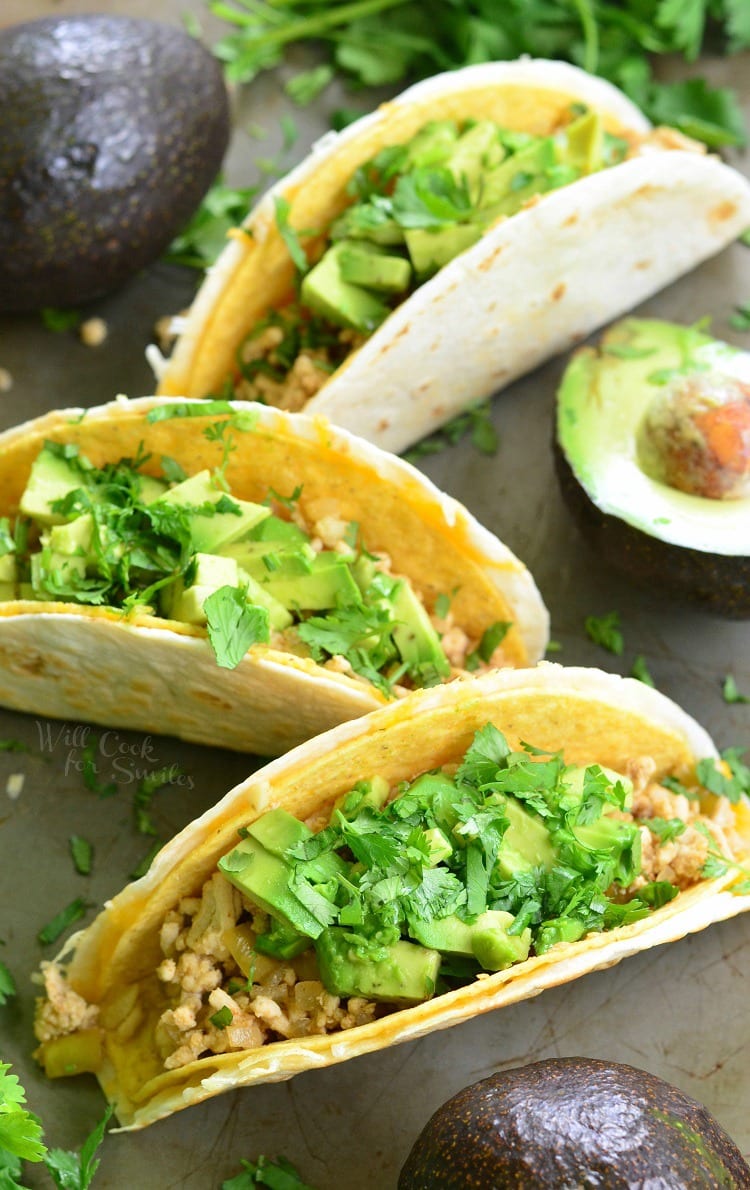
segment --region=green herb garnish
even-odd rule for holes
[[[236,587],[224,586],[213,592],[204,602],[209,638],[219,666],[226,668],[235,668],[253,644],[267,642],[270,638],[268,611],[264,608],[249,604],[244,592]]]
[[[256,1163],[241,1160],[242,1172],[222,1183],[221,1190],[250,1190],[257,1185],[264,1186],[272,1190],[313,1190],[315,1189],[303,1181],[292,1163],[282,1156],[277,1156],[274,1162],[260,1155]]]
[[[37,939],[41,945],[48,945],[54,942],[74,923],[82,918],[87,910],[87,905],[83,898],[77,897],[54,917],[51,921],[38,932]]]
[[[730,673],[725,676],[722,690],[724,701],[729,704],[750,703],[750,696],[746,695],[739,690],[733,675]]]
[[[44,308],[39,311],[45,329],[54,333],[63,333],[76,328],[82,321],[82,315],[78,310],[50,308]]]
[[[223,1029],[229,1026],[233,1020],[233,1014],[230,1006],[224,1005],[215,1013],[209,1017],[210,1021],[216,1028]]]
[[[114,1111],[114,1106],[108,1105],[102,1118],[86,1138],[79,1153],[55,1148],[48,1151],[43,1160],[56,1185],[62,1190],[88,1190],[100,1164],[100,1159],[95,1156],[102,1142],[107,1125]]]
[[[645,658],[642,654],[638,654],[634,660],[631,669],[631,676],[647,685],[654,687],[655,683],[647,665]]]
[[[130,880],[136,880],[142,878],[148,871],[154,859],[163,846],[162,841],[156,841],[149,849],[136,866],[130,875]]]
[[[214,263],[227,242],[228,232],[243,221],[258,191],[258,187],[233,188],[225,186],[220,178],[212,185],[188,223],[167,248],[164,258],[167,262],[202,270],[206,269]]]
[[[69,847],[74,866],[77,872],[82,875],[90,875],[93,856],[93,846],[89,840],[77,835],[73,835],[69,837]]]
[[[18,1159],[36,1162],[41,1161],[46,1153],[41,1125],[36,1117],[25,1108],[26,1098],[24,1089],[20,1084],[17,1076],[10,1073],[11,1065],[0,1061],[0,1155],[9,1154]],[[15,1172],[20,1175],[20,1166]]]
[[[615,655],[623,655],[624,641],[620,627],[621,623],[619,615],[615,610],[600,617],[591,615],[586,617],[584,624],[585,630],[591,641]]]
[[[10,998],[17,994],[17,989],[12,975],[6,964],[0,960],[0,1007],[4,1006]]]

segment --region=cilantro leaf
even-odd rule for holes
[[[87,910],[87,905],[83,898],[77,897],[62,910],[46,925],[38,932],[37,937],[38,942],[43,945],[48,945],[54,942],[75,922],[84,916]]]
[[[166,249],[163,259],[167,262],[197,269],[204,270],[214,263],[227,242],[230,229],[242,223],[258,190],[257,186],[242,188],[230,188],[219,178],[210,188],[187,224]]]
[[[239,587],[223,586],[215,591],[205,600],[204,609],[206,614],[209,638],[219,666],[226,668],[235,668],[242,660],[251,646],[256,643],[268,641],[270,637],[268,609],[249,604],[245,594]]]
[[[0,1151],[21,1159],[36,1162],[41,1161],[47,1151],[42,1139],[42,1128],[37,1118],[24,1107],[26,1100],[25,1092],[16,1075],[10,1073],[11,1065],[0,1061]]]
[[[294,1166],[282,1156],[278,1156],[274,1162],[261,1155],[256,1163],[241,1160],[242,1172],[230,1179],[224,1181],[221,1186],[221,1190],[248,1190],[257,1185],[264,1186],[271,1190],[315,1190],[303,1181]]]
[[[590,639],[599,646],[616,655],[622,655],[624,646],[623,636],[620,627],[620,616],[615,610],[600,617],[590,615],[586,617],[584,624],[585,630]]]
[[[86,838],[76,835],[69,836],[69,847],[74,866],[77,872],[82,875],[90,875],[93,856],[93,845]]]
[[[0,961],[0,1007],[4,1006],[10,998],[17,994],[15,982],[8,968],[4,962]]]
[[[645,658],[642,654],[638,654],[635,658],[631,670],[631,676],[649,686],[654,687],[655,684],[647,665]]]
[[[290,204],[286,199],[280,196],[276,196],[274,201],[276,222],[279,233],[286,246],[293,263],[300,274],[306,273],[309,267],[309,263],[300,242],[299,232],[292,228],[289,222]]]
[[[724,701],[729,704],[745,704],[750,703],[750,696],[743,693],[738,689],[734,676],[730,673],[725,676],[722,691]]]
[[[234,1018],[234,1014],[228,1005],[224,1005],[209,1018],[211,1023],[218,1029],[223,1029],[229,1026],[232,1022]]]
[[[62,1190],[88,1190],[101,1161],[95,1155],[102,1142],[107,1125],[113,1113],[113,1105],[108,1105],[103,1117],[90,1133],[83,1144],[80,1154],[56,1148],[50,1150],[44,1157],[44,1162],[56,1185]]]
[[[742,332],[746,332],[750,331],[750,303],[735,306],[735,312],[729,317],[729,325],[734,329]]]

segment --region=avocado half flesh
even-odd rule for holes
[[[220,65],[201,44],[178,28],[143,19],[95,14],[36,20],[0,30],[0,312],[79,304],[114,288],[158,257],[191,215],[219,169],[229,137],[228,102]]]
[[[646,1186],[674,1190],[692,1190],[724,1187],[736,1190],[750,1186],[750,1170],[739,1149],[704,1106],[661,1078],[627,1065],[586,1058],[564,1058],[542,1061],[502,1072],[467,1087],[438,1109],[417,1139],[400,1174],[397,1190],[572,1190],[579,1187],[604,1187],[608,1190],[628,1190]]]
[[[750,614],[750,355],[690,327],[653,320],[627,319],[611,327],[597,347],[578,350],[567,368],[558,395],[555,458],[562,491],[578,525],[599,556],[631,580],[716,613],[741,619]],[[724,498],[703,493],[725,492]]]

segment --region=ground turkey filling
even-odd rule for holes
[[[163,958],[156,971],[168,1004],[158,1020],[155,1040],[166,1070],[178,1068],[206,1055],[254,1049],[275,1040],[324,1034],[349,1029],[392,1011],[395,1007],[357,997],[343,999],[328,992],[320,981],[314,949],[286,962],[253,953],[253,936],[268,931],[270,919],[217,872],[206,882],[199,896],[185,897],[167,915],[159,933]],[[668,881],[683,890],[698,882],[711,844],[695,823],[707,825],[722,854],[732,857],[733,813],[728,801],[719,800],[711,819],[701,814],[697,800],[674,793],[652,780],[655,764],[649,757],[630,761],[625,770],[633,783],[632,812],[621,817],[639,821],[642,844],[642,871],[630,887],[619,894],[625,901],[650,881]],[[98,1011],[69,988],[54,962],[43,965],[47,998],[41,1004],[35,1031],[42,1042],[96,1024]],[[680,819],[688,824],[683,833],[665,843],[647,827],[649,818]],[[122,1023],[125,1030],[137,1027],[141,1014],[137,1012]],[[311,822],[312,829],[322,829],[324,822]],[[119,1040],[126,1040],[122,1027],[117,1029]]]

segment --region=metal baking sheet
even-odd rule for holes
[[[393,1190],[405,1155],[432,1111],[460,1087],[504,1067],[557,1055],[586,1055],[628,1062],[668,1079],[706,1104],[746,1153],[750,1152],[750,1018],[745,1009],[750,966],[750,919],[747,915],[514,1006],[404,1046],[275,1085],[223,1096],[136,1134],[108,1135],[96,1186],[204,1190],[239,1171],[241,1159],[284,1153],[319,1190]],[[20,994],[0,1011],[0,1056],[15,1065],[51,1146],[78,1147],[103,1110],[103,1099],[93,1078],[47,1083],[31,1058],[34,989],[29,975],[46,953],[35,940],[40,927],[77,895],[93,908],[121,888],[149,844],[132,826],[132,794],[142,775],[174,764],[173,783],[155,799],[156,826],[165,840],[255,767],[252,758],[121,731],[93,733],[81,725],[1,712],[0,738],[25,741],[29,752],[0,754],[0,954],[15,976]],[[557,359],[502,393],[492,407],[501,446],[491,459],[464,442],[420,463],[434,481],[461,500],[528,563],[552,612],[552,635],[562,646],[557,660],[629,671],[636,654],[644,654],[658,687],[702,721],[720,746],[750,744],[750,706],[724,704],[721,681],[731,671],[741,689],[750,690],[749,626],[673,607],[654,593],[635,590],[604,569],[579,536],[559,498],[551,452],[554,394],[565,361]],[[95,303],[90,312],[106,319],[110,335],[99,349],[84,348],[72,333],[53,335],[33,316],[0,318],[0,364],[13,375],[13,387],[0,397],[0,424],[3,428],[57,406],[98,404],[121,392],[134,396],[150,392],[152,381],[143,354],[157,317],[183,308],[192,294],[193,276],[158,263],[113,297]],[[225,172],[233,185],[257,181],[256,158],[274,156],[281,146],[280,116],[290,110],[303,134],[284,161],[295,162],[343,97],[327,94],[313,114],[289,109],[277,77],[261,79],[238,98],[236,135]],[[639,313],[690,322],[710,313],[716,334],[750,347],[728,324],[733,305],[750,299],[750,249],[737,245],[647,303]],[[583,618],[617,609],[622,617],[626,645],[622,659],[603,652],[584,636]],[[3,0],[0,24],[53,13],[93,10],[102,5],[41,0]],[[184,10],[205,14],[200,0],[153,3],[111,0],[107,8],[179,23]],[[744,89],[750,116],[749,55],[699,64],[716,81]],[[75,832],[95,841],[92,877],[77,876],[68,855],[68,837]],[[113,795],[101,798],[85,786],[82,771],[87,748]],[[25,1178],[32,1188],[51,1184],[42,1167],[27,1164]],[[9,796],[6,781],[18,772],[25,775],[20,797]],[[269,131],[263,142],[241,130],[258,124]],[[361,94],[345,100],[366,106]],[[736,163],[750,173],[747,156]]]

